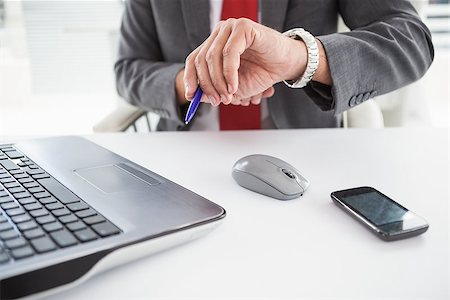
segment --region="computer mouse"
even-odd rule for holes
[[[282,160],[271,156],[259,154],[254,154],[239,159],[234,165],[232,169],[232,176],[238,184],[245,188],[264,195],[281,200],[287,200],[297,198],[303,195],[310,183],[296,168]]]

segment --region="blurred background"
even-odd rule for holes
[[[94,126],[116,109],[123,102],[116,94],[113,69],[122,11],[125,5],[123,0],[94,1],[90,0],[55,1],[27,0],[0,0],[0,135],[30,135],[83,134],[92,133]],[[435,61],[426,76],[418,82],[403,89],[382,97],[378,97],[375,101],[381,109],[385,127],[415,127],[420,126],[449,127],[450,77],[450,7],[449,0],[412,0],[425,22],[431,29],[436,50]],[[150,122],[156,122],[155,116],[150,116]],[[341,25],[341,30],[345,30],[345,26]]]

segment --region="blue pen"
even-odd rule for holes
[[[201,100],[203,93],[203,92],[199,85],[190,104],[185,118],[185,124],[187,124],[191,121],[195,114],[197,110]]]

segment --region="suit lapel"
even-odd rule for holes
[[[187,37],[191,46],[192,50],[196,48],[209,36],[210,32],[210,9],[209,0],[181,0],[182,9],[185,26],[187,33]]]
[[[261,14],[261,23],[264,25],[281,32],[285,29],[283,28],[287,10],[288,4],[288,0],[260,0],[261,10],[260,8]]]

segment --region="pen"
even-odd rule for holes
[[[200,103],[200,99],[202,98],[203,92],[200,87],[199,85],[190,104],[185,118],[185,124],[187,125],[192,119],[195,114]]]

